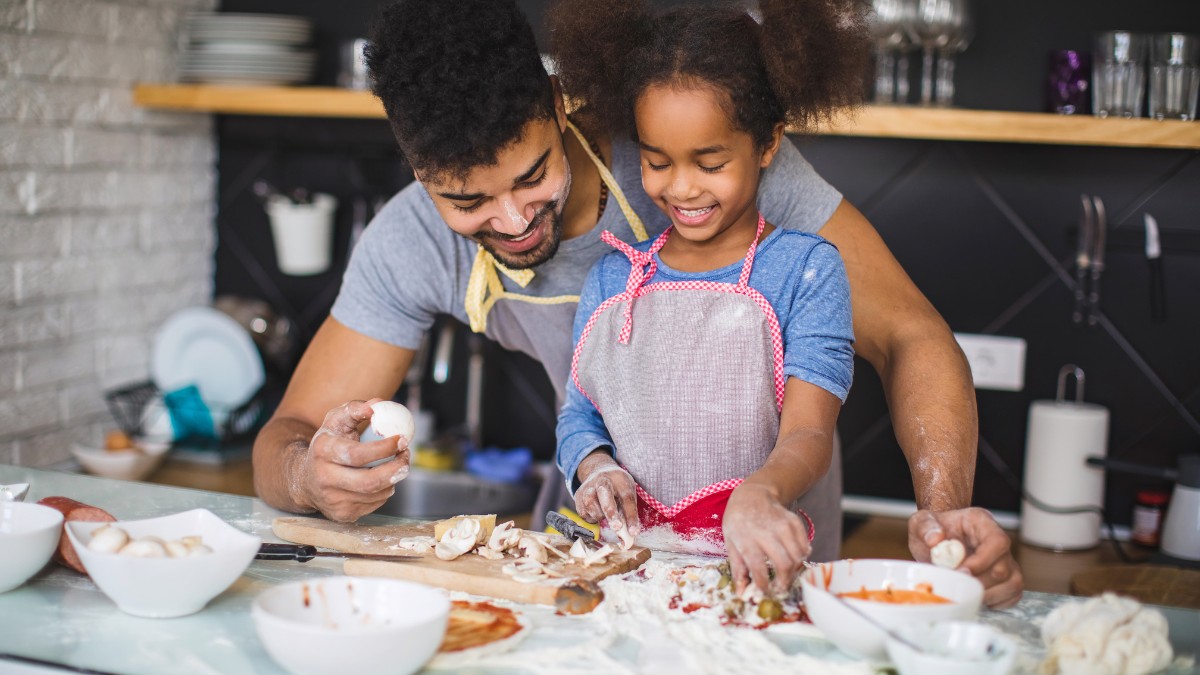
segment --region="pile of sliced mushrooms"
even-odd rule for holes
[[[479,518],[461,515],[434,546],[435,555],[441,560],[453,560],[470,552],[490,560],[515,559],[503,565],[502,572],[523,583],[554,581],[563,582],[575,575],[570,568],[585,568],[605,562],[615,550],[610,544],[605,543],[593,549],[585,545],[582,540],[576,540],[567,553],[562,551],[555,545],[555,540],[566,541],[560,536],[517,528],[512,520],[499,524],[489,534]]]

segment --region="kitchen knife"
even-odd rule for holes
[[[1145,235],[1145,253],[1150,271],[1150,295],[1151,317],[1154,322],[1162,322],[1166,320],[1165,288],[1159,231],[1156,220],[1150,213],[1144,213]]]
[[[1074,291],[1074,306],[1072,316],[1073,323],[1078,324],[1083,321],[1086,296],[1086,287],[1090,257],[1091,239],[1091,233],[1094,221],[1093,217],[1092,204],[1088,195],[1081,195],[1081,211],[1078,229],[1076,256],[1076,283]]]
[[[549,511],[546,516],[546,523],[569,539],[582,541],[585,545],[597,550],[601,545],[596,541],[593,531],[580,525],[557,511]]]
[[[349,558],[395,562],[414,561],[424,559],[422,555],[388,555],[349,553],[337,551],[321,551],[311,545],[272,543],[262,543],[255,558],[262,560],[283,560],[301,562],[307,562],[317,557]]]
[[[1090,262],[1091,279],[1090,292],[1088,300],[1088,325],[1093,327],[1099,320],[1100,277],[1104,269],[1107,224],[1104,203],[1098,196],[1093,196],[1094,212],[1094,233],[1092,241],[1092,251]]]

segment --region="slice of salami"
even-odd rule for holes
[[[116,518],[102,509],[65,497],[54,496],[41,499],[38,503],[55,509],[61,512],[64,517],[63,531],[60,535],[59,545],[54,557],[55,561],[80,573],[87,574],[65,531],[66,523],[72,521],[95,522],[116,522]]]

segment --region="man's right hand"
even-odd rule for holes
[[[381,399],[367,401],[351,401],[328,412],[321,426],[312,438],[306,451],[302,451],[290,477],[294,499],[299,503],[308,504],[333,521],[352,522],[378,508],[395,493],[395,485],[409,474],[410,455],[406,440],[399,436],[368,442],[360,442],[358,428],[372,416],[371,404]],[[364,468],[368,463],[387,459],[376,466]]]
[[[581,484],[575,495],[576,508],[580,515],[590,523],[599,523],[607,518],[609,528],[619,532],[624,526],[630,535],[636,536],[640,531],[640,521],[637,510],[635,483],[632,477],[608,453],[597,451],[589,455],[581,462],[577,471]]]

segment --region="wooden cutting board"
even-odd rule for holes
[[[1145,603],[1196,609],[1200,609],[1200,571],[1172,567],[1141,564],[1100,567],[1074,574],[1070,583],[1072,593],[1083,596],[1095,596],[1107,591],[1134,598]]]
[[[344,572],[349,575],[390,577],[422,583],[447,589],[519,602],[555,606],[561,589],[558,584],[541,582],[525,583],[516,581],[502,571],[503,565],[514,561],[511,557],[493,561],[474,554],[468,554],[451,561],[440,560],[430,550],[418,560],[394,562],[348,559],[344,564]],[[415,555],[410,551],[392,547],[403,537],[433,536],[434,523],[387,526],[371,526],[331,522],[323,519],[286,517],[273,520],[273,532],[282,540],[350,553],[393,555]],[[588,567],[572,566],[567,569],[581,579],[595,582],[609,575],[632,571],[651,557],[650,549],[635,547],[627,551],[616,551],[603,563]],[[570,543],[565,537],[555,536],[556,549],[566,552]]]

